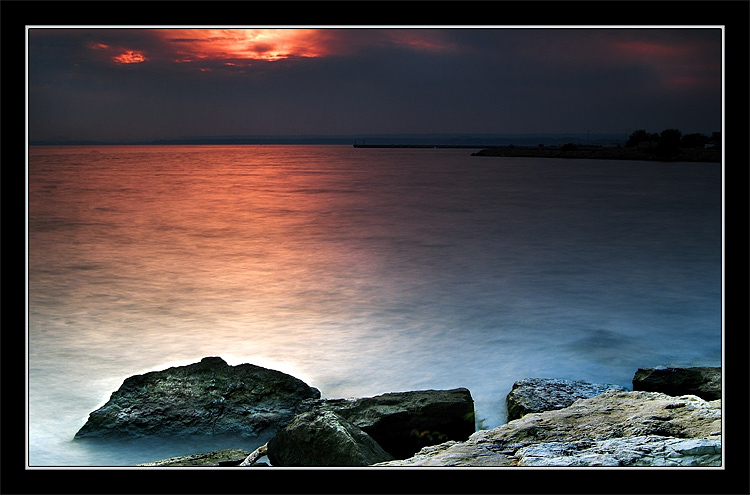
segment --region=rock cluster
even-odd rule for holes
[[[250,466],[266,455],[272,466],[648,466],[721,466],[721,368],[688,368],[638,369],[633,380],[633,392],[616,385],[544,378],[530,378],[517,381],[506,398],[510,422],[489,430],[475,431],[473,398],[467,388],[398,392],[357,399],[322,399],[318,390],[289,375],[247,364],[230,366],[219,357],[208,357],[195,364],[129,377],[104,406],[93,412],[75,437],[187,436],[229,434],[237,438],[267,434],[271,441],[251,454],[241,449],[209,452],[149,463],[142,466]]]
[[[295,377],[249,364],[230,366],[220,357],[205,357],[198,363],[128,377],[103,407],[92,412],[74,438],[104,438],[225,436],[231,438],[263,437],[273,439],[268,443],[267,456],[275,466],[364,466],[387,460],[409,457],[425,446],[449,440],[466,440],[475,429],[473,400],[468,389],[408,391],[357,399],[320,399],[320,392]],[[164,460],[148,465],[215,465],[218,461],[214,452]]]
[[[475,431],[474,404],[469,389],[459,388],[451,390],[430,390],[390,393],[372,397],[351,400],[341,399],[323,399],[308,403],[310,410],[294,419],[292,423],[280,431],[268,444],[268,457],[274,466],[364,466],[387,460],[409,457],[425,446],[440,443],[449,440],[466,440]]]
[[[707,401],[693,395],[676,397],[654,392],[611,390],[592,398],[578,400],[566,408],[529,414],[493,429],[476,431],[466,442],[448,442],[423,449],[411,458],[381,463],[377,466],[558,466],[562,465],[613,466],[669,465],[694,466],[719,465],[721,456],[721,404],[719,400]]]

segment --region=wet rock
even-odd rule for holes
[[[562,409],[529,414],[493,429],[477,431],[464,442],[450,442],[423,449],[411,458],[376,464],[380,466],[516,466],[524,458],[531,463],[528,447],[544,444],[572,444],[576,447],[558,448],[556,456],[571,449],[581,451],[607,440],[651,436],[668,437],[674,439],[709,439],[712,443],[697,447],[707,447],[703,454],[711,455],[703,460],[712,464],[717,460],[713,456],[721,445],[721,404],[720,400],[708,401],[692,395],[676,397],[654,392],[632,391],[608,391],[591,398],[579,400]],[[653,459],[637,461],[637,454],[629,462],[646,462],[657,463],[671,455],[669,442],[658,449],[649,450]],[[590,465],[611,461],[602,457],[598,461],[593,459]]]
[[[721,466],[721,441],[720,437],[708,438],[694,438],[686,439],[653,435],[617,438],[593,442],[589,441],[540,443],[525,447],[516,452],[519,466],[639,466],[684,467]]]
[[[695,395],[706,400],[721,399],[722,387],[721,367],[671,367],[669,368],[639,368],[636,372],[633,379],[633,390],[637,390],[659,392],[674,396],[687,395]]]
[[[616,390],[625,391],[624,387],[611,384],[602,384],[568,380],[543,378],[527,378],[515,382],[510,393],[506,397],[508,420],[518,419],[526,414],[564,408],[579,399],[591,398],[608,390]]]
[[[354,399],[324,399],[306,402],[308,411],[296,417],[292,423],[281,431],[268,443],[269,459],[273,465],[290,466],[361,466],[392,459],[409,457],[425,446],[441,443],[450,440],[465,440],[475,431],[473,400],[469,391],[464,388],[449,390],[427,390],[389,393],[373,397]]]
[[[203,453],[193,454],[184,456],[180,456],[147,463],[138,464],[138,466],[157,467],[220,467],[239,466],[249,454],[246,450],[240,449],[227,449]]]
[[[364,431],[378,443],[382,448],[396,458],[405,458],[411,456],[423,447],[451,440],[466,440],[475,430],[473,397],[467,388],[457,388],[450,390],[429,390],[388,393],[372,397],[351,400],[341,399],[332,399],[317,401],[312,407],[334,412],[342,418]]]
[[[249,364],[230,366],[220,357],[207,357],[196,363],[128,377],[105,405],[90,414],[86,423],[76,434],[76,438],[95,437],[169,437],[230,435],[241,438],[271,435],[290,422],[299,411],[303,401],[321,397],[318,390],[289,375]]]
[[[340,467],[365,466],[394,459],[366,433],[360,429],[333,412],[317,409],[298,416],[268,442],[268,458],[273,466],[318,466]]]

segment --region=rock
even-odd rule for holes
[[[659,392],[674,396],[689,395],[695,395],[706,400],[721,399],[722,387],[721,367],[672,367],[670,368],[641,368],[636,371],[633,380],[633,390],[637,390]]]
[[[209,452],[175,457],[147,463],[138,464],[138,466],[159,467],[181,467],[185,466],[200,467],[212,467],[239,466],[250,453],[242,449],[228,449]]]
[[[514,383],[511,391],[506,398],[508,420],[517,419],[529,413],[560,409],[568,406],[579,399],[590,398],[609,390],[617,390],[624,391],[625,388],[617,385],[590,383],[582,381],[542,378],[527,378]]]
[[[293,422],[278,433],[268,444],[268,457],[273,465],[290,466],[364,466],[387,460],[409,457],[425,446],[449,440],[466,440],[475,429],[473,400],[469,391],[464,388],[449,390],[429,390],[389,393],[373,397],[354,399],[323,399],[305,402],[307,411],[295,418]]]
[[[388,393],[373,397],[352,400],[340,399],[317,400],[312,407],[334,412],[342,418],[361,429],[371,437],[387,452],[397,459],[411,456],[423,447],[451,440],[466,440],[475,431],[474,404],[469,390],[464,387],[450,390],[429,390]]]
[[[320,398],[318,390],[289,375],[249,364],[230,366],[220,357],[205,357],[198,363],[132,376],[126,379],[105,405],[90,414],[86,424],[76,433],[75,438],[94,437],[122,437],[167,436],[172,437],[218,435],[232,435],[236,437],[254,437],[273,434],[291,421],[299,411],[303,400]]]
[[[359,428],[330,411],[317,409],[298,415],[295,419],[268,442],[268,458],[273,466],[321,466],[340,467],[365,466],[393,459],[377,442]]]
[[[593,442],[589,441],[540,443],[519,449],[516,453],[519,466],[637,466],[684,467],[721,466],[721,438],[695,438],[685,439],[652,435],[610,439]]]
[[[380,466],[516,466],[523,457],[530,463],[534,452],[522,449],[541,444],[573,444],[567,447],[556,446],[557,452],[580,451],[599,442],[620,438],[656,436],[677,439],[711,439],[711,450],[706,447],[705,454],[715,453],[721,443],[721,400],[708,401],[692,395],[675,397],[660,393],[639,391],[608,391],[588,399],[581,399],[562,409],[529,414],[493,429],[476,431],[466,442],[450,442],[425,448],[410,458],[376,464]],[[653,460],[629,461],[658,463],[661,455],[669,456],[672,448],[679,452],[686,444],[666,445],[648,452],[655,452]],[[590,462],[610,462],[609,458],[602,458]],[[703,460],[713,463],[716,458],[709,456]]]
[[[416,467],[420,466],[435,467],[501,467],[516,466],[517,462],[505,453],[495,451],[492,443],[487,441],[486,434],[487,430],[479,430],[465,442],[451,441],[436,445],[425,447],[413,456],[408,458],[374,464],[373,466],[397,467]]]

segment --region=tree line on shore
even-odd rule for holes
[[[719,149],[721,144],[721,132],[713,132],[711,136],[698,133],[687,134],[683,135],[679,129],[666,129],[659,133],[650,133],[643,129],[639,129],[632,133],[624,146],[634,148],[643,147],[654,148],[658,151],[669,152],[674,152],[680,148],[714,148]]]

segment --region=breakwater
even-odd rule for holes
[[[516,382],[506,398],[509,422],[489,430],[477,430],[473,397],[467,388],[397,392],[355,399],[323,399],[319,390],[290,375],[247,363],[231,366],[215,355],[192,364],[128,377],[105,405],[93,412],[75,438],[92,437],[114,441],[148,437],[200,436],[210,438],[224,431],[226,442],[240,442],[263,431],[268,442],[252,454],[239,447],[148,462],[146,466],[250,466],[266,455],[273,466],[497,466],[721,466],[721,419],[722,375],[720,367],[640,368],[635,372],[631,391],[619,385],[547,378],[528,378]]]
[[[353,148],[369,148],[392,149],[400,148],[415,149],[435,149],[439,148],[456,149],[473,149],[478,150],[470,155],[475,156],[547,158],[598,159],[657,161],[694,162],[721,162],[722,152],[716,149],[679,149],[669,153],[665,153],[655,148],[633,148],[590,146],[503,146],[440,144],[364,144],[354,143]]]
[[[654,148],[628,148],[581,146],[571,148],[565,147],[531,147],[504,146],[500,147],[488,147],[472,154],[472,156],[503,157],[563,158],[582,159],[602,159],[658,161],[693,162],[721,162],[721,151],[714,149],[681,149],[669,154],[665,154]]]
[[[482,149],[487,148],[487,146],[477,145],[455,145],[447,144],[449,145],[433,144],[353,144],[354,148],[454,148],[477,149]]]

